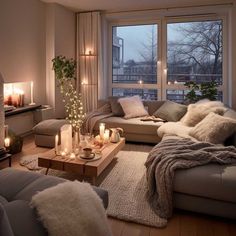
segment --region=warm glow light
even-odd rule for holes
[[[174,84],[178,84],[178,81],[176,80],[175,79]]]
[[[143,84],[143,81],[141,80],[138,81],[139,84]]]
[[[167,70],[169,69],[165,68],[164,71],[165,74],[167,74]]]
[[[10,145],[10,137],[9,139],[8,137],[4,139],[4,144],[7,149]]]
[[[159,61],[158,59],[157,64],[160,65],[161,63],[160,59]]]
[[[171,85],[171,83],[172,82],[168,81],[168,85]]]
[[[101,140],[102,139],[104,138],[105,128],[105,123],[100,123],[99,128],[99,132]]]
[[[87,85],[89,83],[85,80],[84,79],[81,83],[81,85]]]

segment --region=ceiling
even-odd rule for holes
[[[226,3],[234,1],[235,0],[42,0],[42,1],[50,3],[54,2],[62,5],[75,11],[84,11],[97,10],[112,11],[146,9],[158,8],[167,7],[176,7],[185,6],[200,5],[213,4],[222,3]]]

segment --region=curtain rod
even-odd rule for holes
[[[232,6],[235,4],[232,2],[228,2],[230,3],[226,3],[210,4],[193,5],[178,7],[179,6],[173,7],[169,7],[155,8],[139,9],[126,10],[114,11],[102,11],[103,13],[108,14],[121,13],[138,12],[152,11],[161,10],[167,10],[181,9],[192,8],[205,7],[222,6]],[[80,13],[79,11],[78,13]]]

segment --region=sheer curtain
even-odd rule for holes
[[[78,13],[77,18],[77,50],[78,72],[78,87],[81,91],[84,104],[85,111],[88,112],[94,110],[97,106],[98,97],[100,97],[102,86],[103,75],[102,66],[102,58],[101,35],[101,17],[100,12],[89,12],[87,13]]]

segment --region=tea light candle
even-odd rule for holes
[[[100,135],[101,139],[105,138],[104,137],[105,128],[105,124],[104,123],[100,123],[99,127]]]
[[[65,151],[61,151],[60,153],[63,159],[66,155],[66,152]]]
[[[59,136],[57,134],[55,137],[55,151],[57,155],[58,153],[58,146]]]
[[[4,144],[7,149],[10,145],[10,138],[5,138],[4,143]]]
[[[71,159],[75,159],[76,156],[75,153],[71,153],[70,156]]]
[[[104,135],[104,141],[105,143],[109,142],[109,131],[110,130],[106,129]]]

